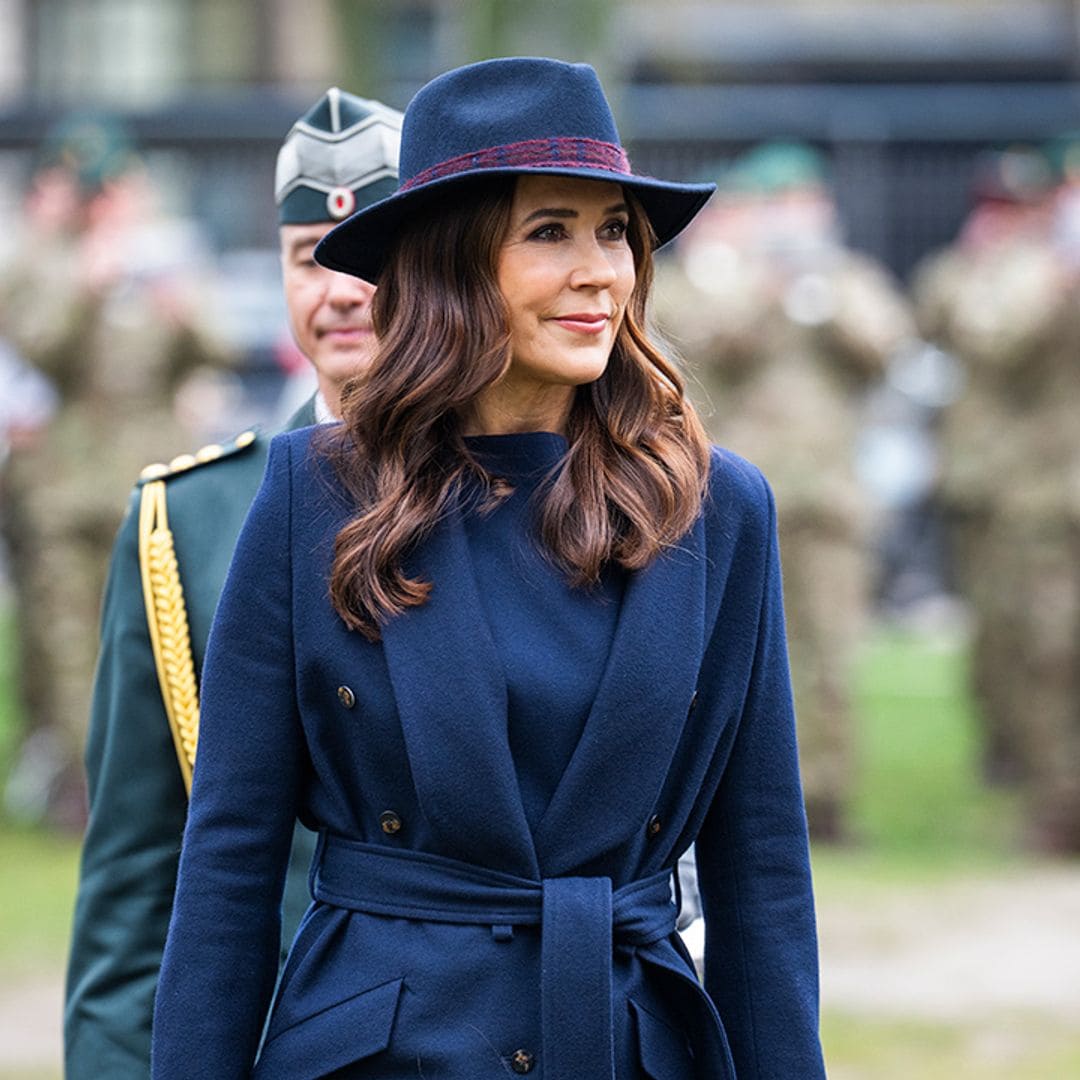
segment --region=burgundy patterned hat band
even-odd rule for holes
[[[457,156],[428,167],[402,183],[398,192],[403,192],[438,179],[479,170],[506,168],[571,168],[596,169],[626,175],[631,173],[630,163],[625,151],[616,144],[586,138],[556,137],[544,139],[522,141],[489,148]]]

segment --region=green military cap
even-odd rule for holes
[[[109,181],[129,171],[138,164],[133,138],[125,124],[116,117],[106,114],[79,112],[65,117],[49,129],[38,152],[38,168],[62,167],[71,173],[85,192],[95,192]]]
[[[1061,181],[1074,182],[1080,179],[1080,131],[1069,131],[1053,139],[1042,148],[1042,153],[1054,171],[1056,180]]]
[[[279,208],[279,224],[306,224],[341,221],[359,208],[373,204],[396,191],[402,114],[376,101],[359,98],[333,86],[292,126],[278,155],[275,182],[275,200]]]
[[[722,181],[722,186],[728,191],[772,195],[799,188],[820,187],[827,183],[827,167],[825,157],[818,151],[805,143],[781,141],[762,144],[742,155],[735,161]]]

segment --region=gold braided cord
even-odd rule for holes
[[[171,531],[168,527],[165,484],[160,479],[144,484],[141,497],[139,531],[139,556],[147,621],[161,692],[186,790],[190,793],[199,729],[199,702],[185,601]]]

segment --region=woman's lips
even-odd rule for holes
[[[333,327],[326,328],[321,332],[321,336],[339,342],[352,342],[361,340],[372,333],[371,327],[357,326]]]
[[[609,322],[609,316],[605,314],[574,313],[556,317],[552,320],[558,325],[572,332],[590,335],[597,335],[603,332]]]

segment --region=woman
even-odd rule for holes
[[[484,62],[443,75],[419,92],[405,116],[399,192],[334,229],[315,254],[326,265],[379,282],[374,315],[381,346],[370,372],[345,395],[343,426],[314,443],[310,430],[275,439],[262,490],[244,528],[213,630],[204,679],[203,729],[173,918],[156,1004],[154,1076],[453,1078],[472,1080],[533,1072],[550,1080],[823,1077],[816,1027],[816,943],[784,638],[771,494],[751,465],[707,446],[677,377],[643,331],[653,247],[677,234],[712,190],[633,176],[593,70],[544,59]],[[314,897],[274,996],[279,894],[294,814],[322,832],[311,878]],[[670,871],[695,838],[708,931],[705,989],[675,935]],[[257,1064],[253,1065],[270,997],[275,997]]]

